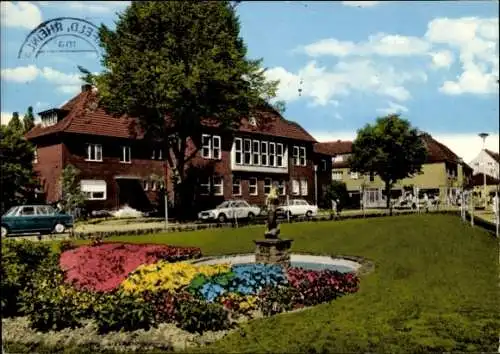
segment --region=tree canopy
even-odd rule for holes
[[[23,121],[23,125],[24,133],[26,133],[32,129],[35,125],[35,119],[32,106],[29,106],[25,115],[24,116]]]
[[[19,128],[20,123],[17,115],[17,120],[19,124],[10,122],[8,126],[0,126],[0,149],[1,171],[0,175],[2,190],[2,195],[1,206],[2,212],[14,205],[28,202],[34,198],[34,193],[36,185],[36,177],[33,171],[33,166],[34,148],[23,136],[22,132]]]
[[[70,164],[65,167],[62,172],[60,180],[61,187],[62,193],[62,209],[67,212],[74,212],[76,208],[83,206],[85,201],[85,196],[81,190],[78,178],[80,172],[77,168]]]
[[[262,60],[247,59],[247,47],[239,36],[240,26],[233,3],[229,1],[167,1],[163,2],[147,1],[135,1],[120,15],[114,31],[102,25],[99,34],[104,53],[102,61],[105,71],[95,76],[81,67],[86,81],[97,86],[101,104],[107,111],[116,115],[126,115],[138,118],[141,126],[149,136],[158,139],[169,138],[164,141],[170,153],[166,155],[170,168],[176,175],[178,184],[184,180],[186,164],[196,151],[186,156],[188,138],[199,148],[201,139],[202,119],[207,118],[213,119],[223,128],[234,127],[257,106],[264,102],[268,102],[275,96],[278,82],[266,80],[265,71],[261,66]],[[168,116],[168,124],[164,123]]]
[[[349,162],[351,170],[365,174],[377,174],[384,181],[387,200],[387,207],[390,208],[390,191],[395,183],[400,180],[414,175],[421,172],[422,165],[426,162],[427,151],[425,146],[417,129],[412,127],[408,120],[402,119],[397,113],[383,117],[377,118],[375,124],[368,124],[357,132],[357,137],[353,143],[352,152]]]
[[[24,133],[23,132],[23,126],[19,116],[19,113],[14,111],[11,119],[8,124],[9,129],[14,132]]]

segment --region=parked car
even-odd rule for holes
[[[294,199],[289,201],[287,205],[282,205],[277,208],[277,215],[294,217],[295,216],[301,216],[306,215],[304,216],[309,217],[317,215],[318,210],[318,206],[309,204],[306,200],[302,199]]]
[[[49,205],[26,205],[13,207],[1,217],[1,236],[4,237],[12,234],[31,233],[63,233],[69,228],[73,227],[73,218],[72,216],[59,211]]]
[[[198,219],[205,221],[217,220],[218,222],[223,223],[230,219],[252,219],[256,216],[260,214],[261,210],[259,206],[253,206],[243,200],[229,200],[231,201],[226,201],[221,204],[214,209],[203,211],[198,214]]]

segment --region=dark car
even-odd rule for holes
[[[59,211],[48,205],[26,205],[13,207],[1,217],[1,236],[3,237],[14,234],[31,233],[63,233],[69,228],[73,227],[73,218],[72,216]]]

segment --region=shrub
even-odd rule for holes
[[[147,330],[155,324],[155,317],[154,308],[152,304],[139,297],[134,296],[118,291],[119,292],[103,294],[99,297],[95,309],[95,320],[100,334],[121,330],[130,331],[141,329]]]
[[[63,253],[63,252],[77,248],[77,246],[73,241],[69,240],[62,240],[59,245],[60,252]]]
[[[154,263],[160,260],[171,262],[193,258],[201,255],[199,248],[184,248],[169,246],[135,244],[113,243],[106,243],[98,246],[84,246],[62,253],[60,261],[60,265],[63,270],[67,272],[65,280],[69,283],[73,283],[79,289],[84,289],[102,292],[108,292],[116,289],[119,285],[127,276],[131,272],[141,265]]]
[[[41,265],[51,258],[52,251],[49,245],[41,243],[24,240],[20,241],[10,240],[2,241],[2,260],[0,270],[0,285],[2,289],[1,302],[2,317],[7,317],[22,314],[20,310],[19,299],[20,293],[31,286],[32,279],[36,277]]]
[[[161,291],[172,291],[177,290],[190,284],[193,279],[199,274],[210,276],[222,273],[227,273],[230,269],[229,265],[222,264],[220,265],[203,265],[197,266],[187,263],[168,263],[163,261],[154,264],[141,266],[136,269],[133,273],[128,276],[121,286],[124,291],[128,293],[158,292]]]
[[[179,306],[176,312],[176,320],[179,326],[183,329],[193,333],[195,332],[202,333],[205,331],[217,331],[226,329],[230,327],[230,323],[228,313],[220,304],[208,303],[194,299],[179,302]]]

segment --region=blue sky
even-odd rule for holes
[[[242,29],[241,34],[248,46],[250,58],[263,57],[269,78],[281,80],[278,98],[287,101],[286,118],[297,121],[319,140],[353,139],[357,129],[381,115],[399,112],[416,126],[429,132],[468,161],[478,153],[482,144],[476,133],[484,131],[492,134],[487,140],[488,147],[498,152],[499,111],[498,88],[499,63],[498,24],[498,1],[356,2],[325,2],[277,1],[273,2],[244,2],[238,6]],[[30,104],[38,111],[60,105],[77,93],[80,87],[77,65],[81,65],[92,71],[100,71],[99,59],[92,53],[45,53],[34,59],[17,59],[19,48],[30,31],[43,21],[62,16],[84,18],[96,24],[104,23],[112,27],[116,12],[125,9],[127,2],[91,2],[68,1],[64,2],[2,2],[1,46],[1,110],[3,123],[15,111],[24,112]]]

